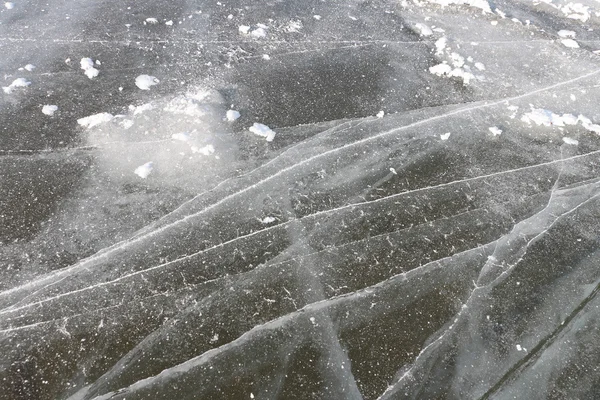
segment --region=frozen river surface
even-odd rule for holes
[[[500,1],[472,0],[306,0],[136,1],[14,0],[0,10],[0,301],[0,399],[326,399],[599,399],[600,393],[600,2],[589,0]]]

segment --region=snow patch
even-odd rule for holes
[[[23,78],[16,78],[10,85],[6,87],[2,87],[3,91],[7,94],[11,94],[16,88],[23,88],[28,86],[32,83]]]
[[[92,115],[87,117],[81,118],[77,120],[78,124],[84,127],[89,129],[100,124],[104,123],[109,122],[114,119],[114,115],[104,112],[106,113],[100,113]]]
[[[58,110],[58,106],[54,105],[44,105],[42,108],[42,113],[49,116],[53,116],[56,111]]]
[[[136,77],[135,83],[138,88],[142,90],[150,90],[151,87],[161,82],[156,78],[156,77],[144,74],[143,74]]]
[[[483,10],[485,12],[491,13],[492,11],[489,4],[486,0],[426,0],[428,3],[437,4],[444,7],[451,5],[466,5]]]
[[[571,39],[562,39],[561,42],[565,47],[572,48],[578,48],[580,47],[578,43],[575,40]]]
[[[567,137],[563,137],[563,142],[569,145],[575,145],[575,146],[579,144],[578,140]]]
[[[209,144],[203,147],[199,148],[196,146],[192,146],[191,149],[193,153],[199,153],[203,155],[208,156],[214,154],[215,150],[214,146]]]
[[[14,8],[14,3],[10,2],[5,2],[4,5],[6,9],[11,10]]]
[[[134,173],[140,177],[140,178],[145,179],[149,176],[153,169],[153,163],[154,162],[150,161],[138,167],[134,170]]]
[[[172,139],[180,141],[186,142],[190,140],[190,138],[189,134],[185,132],[180,132],[182,133],[177,133],[172,135]]]
[[[448,140],[451,134],[452,133],[448,132],[444,134],[440,134],[440,139],[443,141]]]
[[[377,119],[378,118],[383,118],[385,114],[386,113],[382,110],[380,111],[376,114]]]
[[[416,30],[418,31],[421,36],[425,36],[425,37],[433,35],[433,31],[427,25],[420,23],[416,23],[415,26]]]
[[[562,30],[558,31],[558,36],[564,38],[575,38],[576,34],[574,31],[566,30]]]
[[[99,70],[94,67],[94,61],[90,58],[82,58],[80,62],[80,66],[82,70],[84,70],[85,75],[90,79],[92,79],[98,76],[99,74]]]
[[[501,134],[502,132],[502,130],[495,126],[488,128],[491,133],[495,136],[497,136]]]
[[[238,111],[230,109],[226,113],[225,119],[229,122],[232,122],[238,119],[241,115]]]
[[[258,123],[254,123],[252,127],[249,128],[249,131],[259,136],[267,138],[265,139],[269,142],[273,141],[274,137],[275,137],[276,133],[267,126],[263,124]]]

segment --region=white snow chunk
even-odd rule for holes
[[[169,20],[165,22],[165,25],[170,26],[174,25],[173,24],[173,21],[171,20]]]
[[[155,108],[153,104],[149,103],[144,104],[139,106],[136,106],[130,105],[129,108],[132,112],[133,110],[133,114],[136,115],[149,111]]]
[[[172,139],[187,142],[185,141],[189,141],[190,138],[188,133],[184,132],[180,132],[182,133],[176,133],[172,135]]]
[[[516,346],[517,351],[519,351],[519,352],[523,350],[522,346],[518,344]]]
[[[149,19],[148,17],[145,21],[150,24],[156,24],[158,23],[158,19],[151,17]]]
[[[136,77],[135,83],[138,88],[142,90],[150,90],[151,86],[157,85],[160,82],[156,77],[144,74],[143,74]]]
[[[561,30],[559,31],[558,32],[558,36],[559,36],[563,38],[575,38],[576,34],[574,31],[566,30]]]
[[[111,121],[114,117],[112,114],[106,112],[100,113],[92,115],[87,117],[81,118],[77,120],[78,124],[88,129],[103,123]]]
[[[226,113],[226,115],[225,117],[228,122],[232,122],[238,119],[241,115],[238,111],[229,109]]]
[[[492,13],[489,3],[485,0],[427,0],[427,2],[440,5],[444,7],[451,5],[469,5],[469,6],[481,9],[485,12]]]
[[[270,55],[266,54],[263,54],[262,57],[263,60],[267,60],[267,61],[271,59]]]
[[[418,31],[421,36],[430,36],[434,33],[433,32],[427,25],[420,23],[416,23],[415,26],[416,30]]]
[[[44,105],[42,108],[42,113],[49,116],[53,116],[56,111],[58,110],[58,106],[54,105]]]
[[[10,10],[14,8],[14,3],[10,2],[5,2],[4,5],[6,9]]]
[[[250,28],[250,26],[242,25],[238,27],[238,32],[239,30],[240,34],[245,35],[249,34]]]
[[[251,132],[259,136],[265,137],[267,142],[272,142],[275,136],[277,134],[267,126],[263,124],[258,123],[254,123],[252,127],[249,128],[250,132]]]
[[[129,129],[134,125],[134,121],[129,119],[125,119],[119,123],[125,130]]]
[[[212,155],[215,151],[215,150],[214,146],[209,144],[203,147],[199,148],[196,146],[192,146],[191,149],[193,153],[199,153],[206,156]]]
[[[495,20],[490,22],[492,24],[490,25],[496,26],[498,23],[499,22]]]
[[[446,47],[447,43],[447,38],[444,36],[436,41],[435,43],[436,49],[436,55],[440,56],[441,55],[442,55]]]
[[[2,87],[3,91],[7,94],[9,94],[13,92],[15,88],[23,88],[28,86],[32,83],[23,78],[16,78],[10,85],[6,87]]]
[[[265,38],[267,33],[265,28],[259,27],[255,29],[249,34],[253,37],[258,39],[259,38]]]
[[[269,216],[268,216],[264,218],[260,221],[264,224],[268,224],[276,221],[276,218]]]
[[[395,168],[391,167],[389,169],[392,174],[397,175],[398,175],[397,170],[396,172]]]
[[[134,173],[140,177],[140,178],[145,179],[149,176],[152,171],[153,167],[153,163],[154,162],[150,161],[138,167],[134,170]]]
[[[482,71],[486,69],[484,64],[480,62],[476,62],[474,65],[478,70]]]
[[[84,71],[85,75],[90,79],[92,79],[98,76],[99,74],[99,70],[95,68],[89,68]]]
[[[288,33],[294,33],[298,32],[303,28],[303,24],[302,21],[298,20],[290,20],[286,26],[285,25],[284,31]]]
[[[28,71],[31,72],[36,68],[36,66],[32,64],[28,64],[24,66],[23,69]]]
[[[501,134],[502,132],[502,130],[495,126],[488,128],[491,133],[495,136],[497,136]]]
[[[82,58],[80,62],[81,69],[86,70],[94,67],[94,63],[92,59],[90,58]]]
[[[444,134],[440,134],[440,139],[443,141],[448,140],[451,134],[452,133],[448,132]]]
[[[380,111],[376,114],[377,119],[378,118],[383,118],[385,114],[386,113],[382,110]]]
[[[565,47],[572,48],[578,48],[580,47],[578,43],[575,40],[571,39],[562,39],[561,42]]]
[[[440,76],[446,75],[450,73],[452,71],[452,67],[446,63],[442,63],[429,68],[430,73]]]
[[[458,68],[462,67],[465,63],[465,61],[464,57],[463,57],[457,53],[452,53],[450,56],[452,63],[454,67]]]
[[[320,15],[313,15],[313,18],[316,20],[321,20],[322,18],[322,16]]]
[[[569,145],[575,145],[575,146],[579,144],[578,140],[567,137],[563,137],[563,142]]]

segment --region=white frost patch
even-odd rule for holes
[[[497,136],[501,134],[502,132],[502,130],[495,126],[488,128],[491,133],[495,136]]]
[[[36,66],[32,64],[28,64],[21,68],[19,68],[20,71],[25,70],[32,72],[36,67]]]
[[[558,36],[559,36],[563,38],[575,38],[576,34],[574,31],[566,30],[561,30],[559,31],[558,32]]]
[[[575,40],[571,39],[562,39],[561,42],[565,47],[572,48],[578,48],[580,47],[578,43]]]
[[[269,142],[273,141],[274,137],[275,137],[276,133],[267,126],[263,124],[258,123],[254,123],[252,127],[249,128],[249,131],[259,136],[267,138],[265,139]]]
[[[575,146],[579,144],[578,140],[567,137],[563,137],[563,142],[570,145],[575,145]]]
[[[203,155],[208,156],[214,154],[215,150],[214,146],[209,144],[203,147],[199,148],[196,146],[192,146],[191,149],[193,153],[199,153]]]
[[[448,132],[444,134],[440,134],[440,139],[443,141],[448,140],[451,134],[452,133]]]
[[[135,82],[136,86],[142,90],[150,90],[151,86],[157,85],[160,82],[156,77],[144,74],[137,76]]]
[[[561,127],[567,125],[575,125],[579,123],[586,129],[594,132],[600,135],[600,125],[592,123],[590,119],[582,115],[576,117],[572,114],[568,114],[559,115],[545,109],[538,109],[532,108],[532,111],[523,115],[521,119],[523,122],[530,123],[535,123],[536,125],[553,126],[557,126]]]
[[[477,8],[490,13],[492,12],[489,3],[485,0],[426,0],[427,2],[440,5],[444,7],[451,5],[466,5]]]
[[[99,74],[99,70],[95,68],[94,67],[94,61],[90,58],[82,58],[80,62],[81,69],[84,70],[85,75],[90,79],[92,79],[98,76]]]
[[[16,88],[23,88],[28,86],[32,83],[23,78],[16,78],[10,85],[6,87],[2,87],[4,93],[9,94],[13,92]]]
[[[276,221],[276,218],[269,216],[268,216],[264,218],[260,221],[264,224],[268,224]]]
[[[172,139],[186,142],[190,140],[190,138],[189,134],[185,132],[180,132],[182,133],[177,133],[172,135]]]
[[[295,33],[300,31],[303,27],[303,23],[299,20],[292,20],[288,22],[288,24],[284,27],[284,31],[288,33]]]
[[[225,117],[228,122],[232,122],[238,119],[241,115],[238,111],[229,109],[226,113],[226,115]]]
[[[377,119],[378,118],[383,118],[385,114],[386,113],[382,110],[380,111],[376,114]]]
[[[56,111],[58,110],[58,106],[54,105],[44,105],[42,108],[42,113],[49,116],[53,116]]]
[[[266,33],[266,29],[262,27],[259,27],[255,29],[249,34],[253,37],[258,39],[266,37],[267,31]]]
[[[447,43],[447,39],[446,37],[442,37],[435,42],[436,51],[436,55],[440,56],[444,54],[443,53],[446,47]]]
[[[4,5],[6,9],[10,10],[14,8],[14,3],[10,2],[5,2]]]
[[[150,161],[138,167],[134,170],[134,173],[140,177],[140,178],[145,179],[149,176],[152,171],[153,167],[153,163],[154,162]]]
[[[111,121],[114,117],[112,114],[104,112],[106,113],[100,113],[92,115],[87,117],[81,118],[77,120],[78,124],[88,129],[98,125],[104,123]]]
[[[415,26],[416,30],[418,31],[421,36],[429,36],[433,35],[433,31],[427,25],[420,23],[416,23]]]
[[[440,76],[447,75],[452,71],[452,67],[446,63],[442,63],[429,68],[430,73]]]

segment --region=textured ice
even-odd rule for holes
[[[594,399],[598,397],[600,290],[600,102],[597,2],[587,1],[502,2],[390,0],[163,2],[66,2],[15,2],[14,10],[0,12],[0,77],[13,94],[0,95],[0,399],[303,399]],[[81,58],[86,69],[97,68],[101,75],[91,81],[82,72]],[[576,40],[580,48],[565,48],[563,39]],[[59,109],[51,118],[43,110],[50,105]],[[9,86],[20,77],[31,86]],[[432,31],[425,37],[419,23]],[[251,36],[261,28],[265,37]]]

